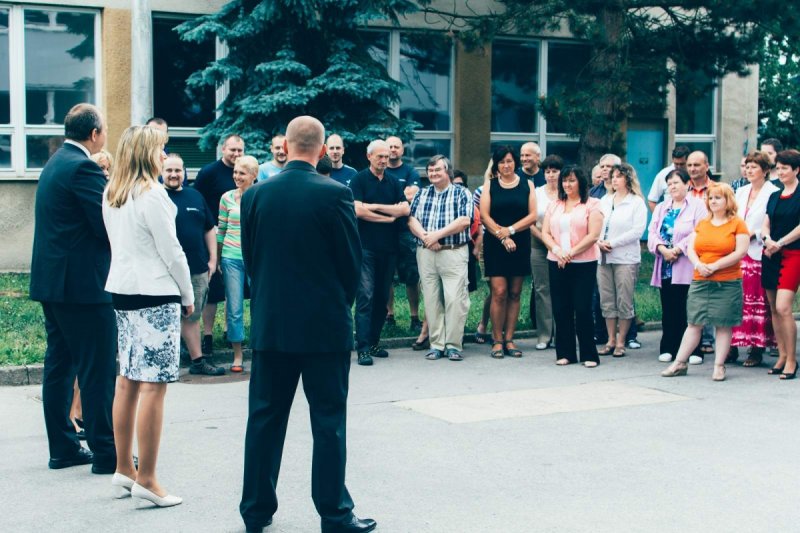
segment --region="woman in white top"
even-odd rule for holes
[[[176,236],[175,220],[177,209],[158,180],[162,166],[166,133],[147,126],[136,126],[127,129],[120,139],[112,172],[103,202],[103,216],[111,247],[111,265],[105,289],[111,293],[117,319],[120,374],[116,386],[113,413],[117,466],[112,482],[119,496],[133,496],[138,501],[147,500],[161,508],[181,504],[181,498],[169,494],[158,483],[155,471],[161,433],[166,385],[178,379],[181,305],[185,316],[193,313],[194,299],[187,260]],[[135,424],[138,439],[139,467],[137,472],[132,459],[132,444]]]
[[[606,323],[608,342],[604,348],[598,351],[599,356],[613,354],[615,358],[625,356],[625,339],[634,315],[633,298],[641,260],[640,241],[646,227],[648,212],[634,167],[624,162],[613,166],[611,170],[611,187],[613,192],[604,196],[601,200],[601,209],[604,215],[604,220],[598,245],[602,253],[597,272],[597,278],[601,310]]]
[[[531,254],[530,258],[532,274],[531,321],[537,331],[538,340],[535,348],[540,351],[552,346],[554,338],[554,324],[550,291],[549,268],[547,257],[548,250],[542,239],[542,224],[550,202],[558,201],[558,181],[560,172],[564,165],[562,158],[556,155],[548,155],[541,164],[544,173],[546,184],[535,189],[537,212],[537,220],[535,225],[531,226]]]
[[[761,286],[762,272],[762,252],[764,244],[760,234],[766,214],[767,203],[772,193],[779,189],[768,180],[771,164],[767,154],[755,150],[745,158],[745,174],[749,183],[736,191],[736,201],[739,215],[744,219],[750,234],[750,242],[747,253],[741,261],[743,297],[742,324],[733,327],[731,346],[726,363],[734,363],[739,356],[738,347],[752,347],[748,357],[743,363],[743,367],[754,367],[761,364],[765,348],[774,347],[776,342],[771,315],[766,296],[766,290]]]

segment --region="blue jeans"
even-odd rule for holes
[[[226,302],[226,312],[227,338],[229,342],[240,342],[244,341],[244,324],[243,320],[244,302],[245,270],[243,260],[222,257],[221,264],[224,282]]]

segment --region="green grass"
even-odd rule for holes
[[[43,361],[46,342],[43,318],[40,303],[29,301],[28,294],[29,274],[0,274],[0,366],[39,363]],[[642,264],[640,269],[635,298],[637,314],[643,321],[658,321],[662,318],[658,290],[649,286],[653,265],[653,257],[645,251],[642,255]],[[397,325],[385,327],[383,338],[417,336],[409,327],[410,320],[405,285],[395,284],[395,311]],[[482,303],[488,292],[485,282],[481,281],[478,290],[470,295],[471,305],[466,327],[466,331],[474,331],[480,319]],[[530,295],[530,282],[526,281],[522,296],[519,329],[531,329],[528,314]],[[223,306],[219,306],[214,331],[215,349],[224,349],[223,329],[225,324]],[[249,333],[250,317],[248,300],[245,304],[245,331]],[[796,298],[794,309],[800,312],[800,305]]]

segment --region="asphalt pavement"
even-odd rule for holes
[[[554,350],[534,351],[534,339],[517,343],[526,353],[521,359],[490,360],[488,346],[468,345],[462,362],[424,360],[421,352],[395,348],[388,359],[377,359],[373,367],[352,366],[349,401],[347,482],[359,516],[376,518],[379,532],[784,532],[799,531],[796,499],[800,486],[797,471],[797,446],[800,441],[800,380],[781,382],[765,372],[775,359],[767,357],[763,366],[752,369],[729,365],[727,382],[711,382],[712,362],[689,368],[689,376],[667,379],[658,374],[666,365],[657,361],[658,331],[639,334],[644,346],[622,358],[603,357],[599,368],[556,367]],[[88,466],[50,471],[39,386],[0,387],[0,532],[136,532],[244,532],[238,512],[242,475],[248,387],[248,374],[219,378],[188,376],[169,386],[158,471],[162,486],[185,499],[182,505],[167,509],[136,509],[131,499],[114,500],[108,476],[92,475]],[[319,520],[310,497],[311,438],[306,400],[300,387],[290,420],[278,489],[279,508],[267,532],[319,532]]]

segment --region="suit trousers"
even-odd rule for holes
[[[378,344],[387,313],[387,305],[392,281],[394,276],[396,261],[396,254],[385,252],[379,252],[368,250],[363,250],[360,280],[356,295],[355,308],[355,325],[356,349],[360,351]]]
[[[345,522],[352,517],[353,502],[345,485],[346,447],[346,414],[351,352],[347,351],[324,353],[290,353],[266,351],[254,351],[249,390],[249,413],[246,432],[244,456],[244,479],[240,513],[247,526],[264,526],[277,510],[278,504],[276,490],[289,415],[299,379],[302,375],[304,393],[309,405],[313,444],[312,469],[312,499],[324,523],[335,524]]]
[[[532,288],[531,302],[536,302],[531,304],[531,321],[537,332],[537,340],[541,343],[550,342],[553,338],[554,328],[550,290],[549,269],[547,257],[547,249],[538,245],[532,244],[531,254]]]
[[[661,280],[662,286],[660,290],[660,296],[662,308],[662,337],[660,343],[660,353],[668,353],[675,357],[677,353],[685,331],[687,327],[687,311],[686,307],[689,285],[673,284],[671,278]]]
[[[593,337],[592,297],[595,290],[597,262],[569,263],[562,270],[555,261],[549,261],[552,303],[556,332],[556,359],[566,359],[573,363],[577,362],[576,345],[576,333],[582,362],[591,361],[598,362],[599,360]]]
[[[42,302],[48,343],[44,363],[42,393],[44,416],[51,458],[68,458],[77,453],[80,445],[69,415],[73,392],[73,386],[76,375],[80,389],[87,444],[94,453],[96,463],[114,466],[116,459],[112,421],[112,407],[115,389],[117,332],[115,314],[111,304],[71,304]]]
[[[416,255],[425,307],[426,317],[428,323],[431,348],[442,350],[449,348],[463,349],[464,328],[470,307],[467,276],[468,262],[468,247],[462,245],[459,249],[432,251],[423,247],[418,247]]]

